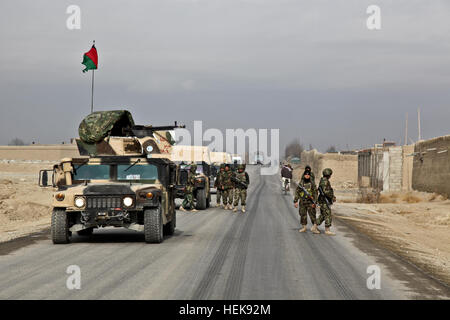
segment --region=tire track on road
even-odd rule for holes
[[[331,283],[336,290],[346,299],[350,299],[354,300],[358,298],[355,295],[349,287],[345,282],[341,281],[339,275],[335,271],[326,258],[319,249],[315,242],[319,239],[313,239],[310,237],[304,237],[309,246],[308,247],[311,252],[311,256],[317,259],[319,264],[330,277]],[[292,208],[288,207],[287,201],[286,197],[283,202],[287,209],[292,220],[298,223],[298,219],[292,214],[293,212]]]
[[[191,299],[199,300],[208,298],[210,294],[213,287],[217,280],[217,276],[220,272],[223,266],[236,235],[239,228],[239,226],[242,221],[236,217],[236,218],[222,241],[208,268],[199,283],[193,294]],[[253,210],[254,198],[252,198],[250,209],[248,210],[248,214],[251,214]],[[259,194],[262,186],[260,183],[255,193]]]
[[[232,266],[231,273],[228,279],[224,295],[225,299],[229,300],[234,299],[238,299],[240,294],[242,285],[242,281],[244,273],[245,264],[248,248],[250,237],[250,233],[253,223],[258,212],[260,202],[260,198],[262,193],[261,190],[264,190],[265,184],[267,182],[263,179],[255,199],[256,203],[255,209],[248,213],[245,220],[244,225],[241,229],[240,235],[239,237],[241,245],[239,244],[233,260]]]

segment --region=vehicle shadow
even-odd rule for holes
[[[141,243],[145,243],[144,233],[131,230],[123,229],[103,229],[99,230],[94,230],[93,234],[89,236],[81,236],[74,233],[71,238],[71,243]],[[183,231],[176,230],[173,235],[164,235],[164,240],[163,242],[173,238],[175,239],[183,236]]]

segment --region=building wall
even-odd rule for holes
[[[13,160],[40,160],[57,161],[63,158],[72,157],[76,157],[80,156],[76,145],[71,144],[65,145],[41,145],[19,146],[0,146],[0,159]]]
[[[414,147],[412,144],[405,146],[376,147],[358,152],[358,181],[360,187],[369,187],[387,192],[390,191],[395,192],[412,190],[412,159],[411,155]]]
[[[323,169],[330,168],[333,170],[332,181],[333,185],[337,187],[348,186],[346,187],[357,186],[358,178],[358,160],[357,155],[346,155],[331,153],[327,153],[323,154],[316,151],[315,149],[311,151],[303,151],[301,155],[301,166],[304,167],[310,165],[315,175],[317,184],[322,174]]]
[[[412,181],[412,187],[416,190],[430,192],[435,192],[450,197],[450,135],[440,137],[416,143],[414,151]]]
[[[404,191],[408,191],[412,190],[412,181],[413,161],[414,145],[406,145],[408,146],[403,146],[402,151],[402,159],[403,163],[402,168],[402,190]]]

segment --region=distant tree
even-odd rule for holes
[[[301,154],[304,149],[303,145],[300,143],[299,139],[295,139],[285,147],[285,158],[292,157],[299,157],[300,159]]]
[[[329,147],[326,151],[326,153],[336,153],[338,152],[335,146],[333,145]]]
[[[314,150],[313,149],[313,148],[312,144],[309,144],[309,147],[308,151]]]
[[[25,144],[26,143],[22,140],[16,137],[17,138],[12,139],[8,144],[10,146],[24,146]]]

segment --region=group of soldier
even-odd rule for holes
[[[215,181],[214,186],[217,190],[216,199],[216,207],[221,207],[227,210],[232,210],[237,213],[239,202],[241,203],[241,209],[242,213],[246,213],[246,207],[247,189],[250,182],[248,173],[245,171],[246,167],[245,164],[240,164],[236,166],[231,166],[228,164],[223,163],[221,165]]]
[[[309,217],[312,224],[311,231],[315,234],[320,234],[318,227],[325,221],[325,234],[330,235],[336,235],[330,229],[332,223],[331,208],[331,204],[336,201],[333,189],[331,186],[330,179],[333,171],[329,168],[324,168],[318,187],[316,187],[314,174],[311,169],[311,167],[307,165],[296,189],[294,200],[294,204],[296,208],[299,208],[300,222],[302,226],[299,230],[299,232],[306,232],[307,218]],[[320,206],[320,214],[318,218],[316,218],[316,207]]]
[[[225,210],[232,210],[236,213],[240,201],[242,214],[246,212],[246,207],[247,190],[249,183],[249,176],[245,169],[246,169],[245,164],[234,164],[234,166],[225,163],[220,165],[220,168],[217,174],[214,186],[217,190],[216,202],[216,207],[222,206]],[[197,166],[194,162],[190,167],[185,190],[185,194],[183,202],[179,209],[186,212],[185,208],[190,207],[192,212],[196,212],[197,210],[194,205],[193,194],[195,183]],[[221,199],[224,203],[221,205]]]
[[[318,227],[325,221],[325,234],[330,235],[336,235],[330,229],[332,224],[331,207],[332,203],[336,201],[330,181],[332,173],[332,169],[328,168],[324,168],[318,187],[316,186],[314,173],[312,172],[311,167],[307,165],[299,182],[296,189],[294,199],[294,206],[299,209],[301,227],[298,232],[307,232],[307,220],[309,216],[312,225],[311,230],[314,234],[320,234]],[[247,189],[250,183],[248,174],[245,170],[245,164],[241,164],[234,166],[223,163],[218,171],[214,185],[217,190],[216,207],[220,207],[237,212],[240,201],[242,214],[246,212],[246,207]],[[180,209],[184,211],[187,206],[191,207],[193,211],[198,211],[194,208],[193,201],[193,190],[195,183],[196,170],[197,168],[196,164],[192,164],[189,171],[184,200]],[[316,208],[320,206],[320,215],[316,218]]]

